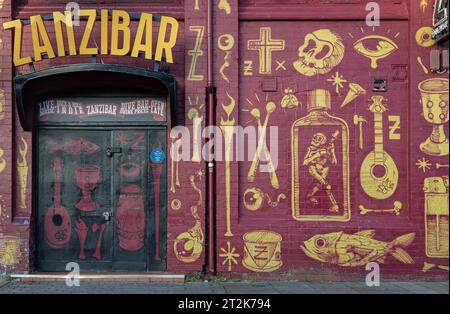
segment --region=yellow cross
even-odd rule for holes
[[[277,51],[284,51],[285,47],[285,40],[278,39],[280,40],[270,38],[272,35],[271,33],[272,31],[270,27],[264,27],[260,29],[260,39],[256,40],[248,40],[248,50],[253,51],[259,51],[259,63],[260,61],[259,72],[261,74],[272,74],[272,52]]]

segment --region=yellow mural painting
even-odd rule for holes
[[[219,0],[218,7],[219,9],[224,11],[227,15],[230,15],[231,13],[231,6],[228,0]]]
[[[192,57],[187,78],[188,81],[204,81],[204,74],[196,74],[198,59],[204,55],[204,52],[202,48],[202,44],[204,39],[205,30],[205,26],[191,26],[189,31],[196,33],[196,39],[195,43],[194,48],[188,51],[188,55]]]
[[[282,236],[276,232],[264,230],[260,230],[256,231],[251,231],[243,235],[244,245],[244,257],[241,264],[246,268],[255,272],[272,272],[282,267],[283,263],[281,259],[281,248]]]
[[[365,267],[368,263],[373,262],[384,263],[388,255],[405,264],[414,264],[413,258],[404,250],[413,243],[416,233],[411,233],[401,236],[389,243],[376,240],[374,238],[376,232],[373,230],[366,230],[351,234],[347,234],[342,231],[338,232],[314,236],[310,239],[304,242],[300,247],[305,254],[311,259],[344,267]]]
[[[194,0],[194,10],[198,10],[196,11],[200,10],[200,2],[199,4],[200,0]]]
[[[387,107],[384,103],[384,96],[373,96],[369,109],[374,115],[374,150],[367,155],[362,164],[360,170],[360,183],[365,193],[373,199],[382,200],[388,199],[397,191],[399,176],[397,165],[391,156],[385,151],[384,142],[383,114],[388,110]]]
[[[181,209],[182,208],[182,204],[181,200],[177,199],[173,199],[175,200],[172,200],[171,204],[171,208],[175,211],[177,211]]]
[[[234,127],[236,124],[235,118],[231,118],[236,107],[236,102],[234,98],[227,92],[228,97],[230,102],[228,105],[222,104],[222,107],[226,114],[226,119],[222,118],[221,120],[220,127],[223,133],[225,141],[225,180],[226,184],[225,188],[226,206],[226,230],[225,237],[232,237],[233,235],[231,227],[231,171],[232,149],[232,145],[234,133]]]
[[[266,200],[267,205],[273,208],[277,208],[281,201],[286,199],[286,195],[282,193],[278,194],[276,201],[272,201],[272,200],[268,194],[263,192],[260,188],[249,188],[244,192],[243,200],[245,208],[251,211],[256,211],[262,208]]]
[[[449,258],[449,179],[448,175],[443,177],[432,177],[424,179],[425,209],[425,214],[426,256],[432,258]]]
[[[431,169],[432,163],[431,165],[430,160],[424,157],[417,161],[416,165],[418,169],[423,171],[423,173],[425,173],[429,170]]]
[[[256,40],[249,40],[247,48],[251,51],[259,51],[259,74],[272,74],[272,63],[273,53],[283,51],[285,50],[285,40],[279,39],[272,39],[272,28],[268,27],[261,27],[260,30],[260,38]]]
[[[340,94],[340,89],[342,89],[344,88],[344,84],[348,82],[348,81],[344,79],[343,75],[339,74],[339,72],[337,72],[329,79],[327,79],[327,81],[332,83],[332,85],[336,88],[336,92],[339,96]]]
[[[291,88],[287,88],[285,89],[284,90],[284,95],[282,99],[280,104],[281,108],[286,109],[296,108],[301,104],[299,100]]]
[[[247,176],[248,182],[254,182],[261,161],[261,157],[264,156],[268,167],[267,171],[269,174],[272,187],[279,190],[279,180],[272,159],[271,154],[267,146],[266,137],[270,116],[276,111],[277,107],[274,102],[269,101],[266,105],[266,115],[263,123],[261,120],[261,113],[259,109],[255,108],[250,111],[250,113],[255,120],[257,121],[259,133],[257,149],[253,158],[253,160],[248,172]]]
[[[230,81],[227,75],[226,76],[225,70],[230,67],[230,61],[232,53],[232,49],[233,49],[235,44],[235,40],[233,36],[230,34],[223,34],[225,35],[221,35],[218,39],[218,48],[225,53],[224,58],[224,62],[222,66],[220,67],[219,72],[224,81],[228,83],[230,83]]]
[[[21,262],[20,239],[15,236],[8,236],[0,235],[0,265],[7,266],[13,266],[18,264]]]
[[[0,173],[2,173],[6,168],[7,163],[5,159],[3,158],[4,154],[4,151],[1,147],[0,149]]]
[[[421,101],[423,116],[428,123],[432,124],[433,128],[432,133],[425,142],[423,142],[420,146],[421,151],[428,155],[440,157],[447,156],[449,155],[449,140],[445,133],[445,125],[449,120],[449,80],[446,78],[432,78],[424,81],[419,84],[419,90],[421,94]]]
[[[430,72],[430,71],[427,66],[426,67],[421,57],[419,55],[417,58],[417,61],[419,65],[424,73],[425,74],[429,74]]]
[[[349,90],[343,102],[340,107],[341,109],[345,107],[349,104],[356,100],[359,97],[363,95],[366,95],[367,91],[360,85],[356,83],[350,83],[349,86]]]
[[[363,205],[361,205],[359,206],[360,214],[362,215],[366,215],[370,213],[391,213],[397,216],[400,216],[401,212],[401,210],[403,207],[403,203],[399,201],[395,201],[394,204],[393,208],[389,209],[371,209],[367,208]]]
[[[420,3],[419,4],[420,8],[422,11],[424,13],[428,7],[429,3],[428,4],[428,0],[420,0]]]
[[[20,208],[26,208],[26,196],[28,173],[28,164],[26,158],[26,157],[28,150],[28,145],[26,141],[23,137],[21,137],[21,141],[22,143],[19,149],[19,156],[17,162],[17,169],[19,177],[20,191]]]
[[[308,115],[294,122],[292,129],[291,141],[292,159],[292,208],[293,218],[300,221],[349,221],[351,217],[349,171],[349,129],[347,123],[342,119],[332,116],[328,112],[331,108],[331,96],[328,90],[318,89],[308,92]],[[306,209],[301,192],[312,187],[299,187],[305,179],[300,175],[300,171],[306,172],[312,179],[313,189],[306,195],[306,199],[317,210],[327,207],[327,214],[321,213],[314,213]],[[327,180],[330,172],[330,166],[341,174],[341,186],[334,186]],[[311,134],[311,141],[308,147],[300,147],[301,138],[305,138],[306,134]],[[329,202],[319,202],[316,196],[320,192],[325,194]],[[340,192],[339,198],[342,205],[338,204],[333,189]],[[335,147],[337,142],[339,146],[339,153]],[[341,160],[336,157],[338,153]]]
[[[426,273],[434,269],[438,269],[443,270],[448,272],[449,270],[449,266],[447,265],[442,265],[426,262],[424,262],[423,270],[421,270],[425,273]]]
[[[191,161],[194,162],[200,163],[201,161],[201,126],[204,119],[196,108],[191,108],[188,113],[188,117],[190,121],[191,119],[193,123],[193,155]]]
[[[253,61],[249,60],[245,60],[244,62],[243,71],[243,75],[246,76],[253,76]]]
[[[175,193],[177,187],[181,187],[179,175],[179,148],[181,144],[182,139],[177,139],[179,140],[172,140],[171,151],[172,151],[171,156],[173,156],[171,159],[171,173],[170,192]]]
[[[386,58],[399,49],[396,43],[392,40],[384,36],[376,35],[371,35],[363,37],[354,43],[354,48],[357,53],[371,60],[371,69],[377,69],[379,60]],[[375,51],[366,47],[368,41],[375,41],[377,42]]]
[[[320,29],[306,35],[304,42],[298,49],[298,60],[294,62],[294,68],[301,74],[307,76],[314,76],[320,74],[326,74],[342,62],[345,52],[345,46],[340,36],[336,33],[328,29]]]
[[[427,48],[430,47],[434,46],[436,43],[433,39],[432,37],[433,29],[434,28],[426,26],[418,29],[415,35],[415,39],[417,44],[421,47]]]
[[[401,116],[397,115],[389,115],[389,117],[388,118],[390,123],[389,128],[389,140],[401,140],[401,134],[399,133],[401,129]]]
[[[224,265],[228,264],[228,271],[231,272],[233,264],[236,265],[238,264],[237,260],[240,256],[240,254],[236,253],[236,248],[232,247],[230,241],[227,241],[227,247],[226,249],[222,248],[220,249],[222,253],[219,254],[219,257],[221,257],[224,259],[222,263],[222,265]]]
[[[197,261],[200,257],[203,251],[204,237],[202,228],[201,219],[198,213],[198,208],[202,205],[203,201],[202,191],[200,189],[197,185],[196,180],[196,176],[200,181],[204,175],[201,170],[195,175],[190,176],[190,183],[193,189],[197,192],[199,199],[197,203],[191,207],[191,213],[195,221],[195,225],[190,229],[186,232],[179,234],[174,242],[173,246],[176,258],[180,261],[184,263],[193,263]]]
[[[364,128],[363,129],[364,124],[367,124],[367,120],[362,116],[358,115],[354,115],[353,120],[354,125],[357,126],[358,126],[359,132],[359,149],[362,150],[364,149],[364,136],[363,132]]]

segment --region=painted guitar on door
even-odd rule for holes
[[[395,192],[397,190],[399,177],[398,169],[392,157],[384,150],[383,127],[383,115],[387,110],[387,106],[383,104],[384,98],[383,96],[373,96],[372,99],[373,102],[369,108],[370,111],[374,113],[374,120],[375,146],[373,151],[368,154],[362,164],[360,171],[360,179],[361,185],[365,193],[372,198],[382,200],[390,198]]]

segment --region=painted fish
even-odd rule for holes
[[[373,239],[375,232],[374,230],[366,230],[350,235],[343,232],[338,232],[321,235],[317,235],[304,242],[301,248],[306,255],[311,258],[318,261],[338,265],[344,267],[362,267],[371,262],[375,262],[384,263],[387,256],[391,255],[399,261],[405,264],[414,264],[413,258],[403,249],[412,244],[416,234],[412,233],[401,236],[389,243],[380,241]]]
[[[47,139],[47,145],[50,146],[48,150],[49,153],[52,154],[58,151],[62,151],[68,155],[77,156],[88,156],[99,152],[101,149],[99,146],[83,138],[77,139],[79,140],[72,139],[64,143],[65,144],[58,145],[58,143],[52,139]]]

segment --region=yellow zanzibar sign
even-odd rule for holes
[[[52,44],[44,23],[43,17],[39,15],[31,16],[30,20],[33,48],[33,55],[22,56],[22,37],[24,24],[22,20],[14,20],[3,23],[3,29],[14,29],[14,50],[13,57],[15,66],[19,66],[42,60],[44,54],[50,59],[57,57],[65,57],[67,52],[69,56],[81,55],[107,55],[122,56],[129,55],[136,57],[143,55],[145,59],[158,61],[162,61],[164,54],[166,63],[173,63],[173,49],[176,44],[179,26],[178,21],[172,17],[160,16],[158,36],[155,49],[153,49],[153,15],[148,13],[141,13],[139,19],[134,40],[131,39],[131,16],[124,10],[101,10],[99,22],[101,34],[100,47],[93,47],[89,45],[93,30],[97,22],[97,10],[93,9],[79,10],[79,18],[86,21],[83,26],[76,26],[72,19],[71,11],[59,12],[53,12],[53,23],[55,35],[55,43]],[[75,39],[75,31],[83,32],[82,38],[77,47]],[[64,41],[63,30],[65,28],[66,42]],[[111,22],[109,18],[111,14]]]

